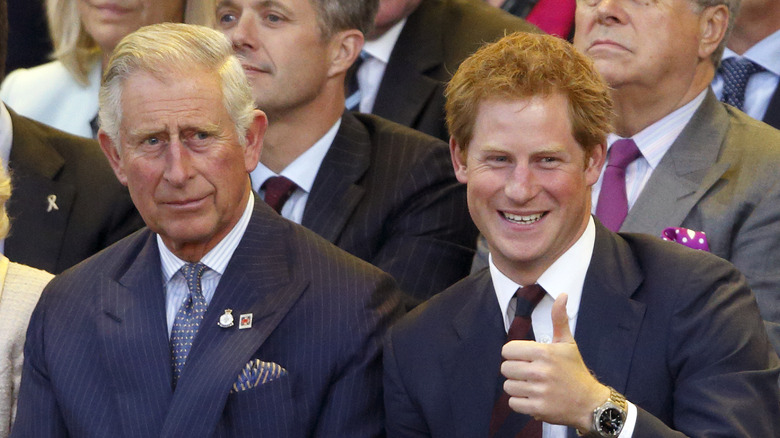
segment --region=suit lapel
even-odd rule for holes
[[[438,68],[443,68],[443,40],[445,33],[443,15],[437,6],[439,2],[423,1],[416,11],[409,16],[392,52],[380,85],[372,113],[391,120],[406,126],[412,126],[426,106],[443,83],[427,74]],[[419,31],[425,29],[424,35]]]
[[[35,263],[37,267],[53,272],[57,270],[56,262],[61,250],[64,236],[75,194],[75,187],[55,180],[65,163],[64,158],[36,132],[35,126],[31,121],[19,116],[9,108],[12,122],[13,136],[10,160],[14,190],[14,195],[8,204],[9,215],[15,219],[14,229],[5,242],[5,254],[18,263]],[[43,262],[31,260],[32,255],[29,251],[34,248],[38,254],[50,254],[49,258]],[[49,209],[49,195],[55,195],[58,209]],[[23,209],[15,203],[14,199],[24,200],[31,207]]]
[[[705,100],[655,169],[636,202],[629,212],[620,231],[649,233],[658,236],[665,227],[680,226],[698,201],[704,196],[729,168],[730,164],[727,160],[718,161],[729,124],[728,114],[712,92],[709,90]]]
[[[625,391],[634,350],[645,311],[645,304],[631,299],[643,280],[643,274],[627,244],[617,235],[608,231],[597,221],[596,240],[592,259],[586,275],[576,326],[575,338],[584,361],[600,382],[612,386],[621,392]]]
[[[201,436],[211,434],[222,416],[229,392],[240,371],[275,329],[306,288],[308,280],[295,278],[294,272],[297,261],[286,240],[291,225],[277,215],[262,202],[256,200],[253,216],[240,244],[231,259],[205,315],[173,397],[171,407],[160,436]],[[237,323],[231,328],[221,328],[216,323],[226,309],[232,309]],[[239,330],[237,321],[243,313],[253,313],[253,323],[251,329]]]
[[[456,338],[456,345],[442,357],[441,365],[449,393],[453,415],[452,420],[459,437],[485,436],[488,432],[490,419],[498,388],[501,358],[500,351],[506,340],[506,334],[489,272],[485,270],[478,274],[470,288],[474,291],[453,318],[452,323]]]
[[[153,433],[160,429],[171,398],[171,354],[168,340],[165,310],[165,300],[159,254],[154,233],[147,231],[137,237],[139,250],[124,273],[117,278],[110,275],[97,277],[100,284],[93,287],[100,291],[99,304],[102,311],[98,316],[98,334],[106,363],[103,368],[108,371],[119,406],[127,407],[119,410],[124,430],[131,431],[141,428]]]
[[[302,221],[302,225],[310,229],[333,244],[337,242],[349,218],[364,195],[364,189],[358,183],[368,169],[370,163],[371,145],[369,135],[363,125],[351,114],[344,112],[341,125],[334,140],[319,169],[306,205]]]

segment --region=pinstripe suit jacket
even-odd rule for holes
[[[391,278],[331,245],[309,231],[278,216],[262,202],[257,202],[249,225],[220,282],[208,308],[175,391],[171,389],[171,363],[159,253],[154,234],[145,228],[57,277],[44,292],[32,318],[27,342],[17,418],[12,437],[234,437],[245,436],[300,437],[318,436],[367,437],[383,435],[381,400],[381,335],[398,315],[401,299]],[[247,391],[233,393],[230,389],[245,364],[252,359],[274,362],[286,368],[289,375]],[[254,325],[248,330],[218,328],[217,319],[229,307],[236,315],[253,312]]]
[[[464,186],[455,179],[447,146],[439,140],[375,116],[356,113],[345,113],[339,130],[318,172],[303,215],[302,224],[341,248],[393,275],[406,295],[408,305],[413,305],[439,292],[468,274],[473,255],[477,231],[469,217]]]

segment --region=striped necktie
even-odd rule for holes
[[[506,392],[502,391],[494,406],[491,418],[489,437],[494,438],[512,437],[517,438],[542,438],[542,423],[529,416],[520,414],[514,414],[512,419],[517,421],[507,421],[512,411],[508,404],[509,396]],[[538,284],[534,284],[519,288],[516,292],[516,308],[515,315],[508,331],[507,342],[515,340],[535,340],[531,320],[531,313],[547,292]]]

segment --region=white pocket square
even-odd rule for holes
[[[238,392],[245,391],[250,389],[276,380],[288,374],[287,370],[278,364],[273,362],[266,362],[259,359],[254,359],[247,363],[239,374],[235,383],[233,384],[231,392]]]

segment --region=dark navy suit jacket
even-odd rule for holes
[[[777,385],[780,363],[768,340],[754,298],[741,274],[730,264],[711,254],[696,251],[649,236],[613,233],[598,224],[593,257],[584,284],[575,335],[582,357],[599,381],[618,390],[639,408],[634,437],[710,436],[735,437],[771,437],[780,429],[780,398]],[[392,328],[385,344],[385,398],[388,437],[468,437],[487,436],[491,412],[499,387],[500,351],[507,337],[488,269],[472,275],[417,308]]]
[[[378,90],[372,113],[447,141],[450,137],[445,125],[443,89],[462,61],[486,43],[493,42],[514,31],[540,32],[538,28],[520,18],[487,4],[481,0],[423,0],[418,7],[408,18],[392,51]]]
[[[345,113],[339,130],[317,173],[302,219],[302,224],[337,246],[393,275],[405,294],[407,305],[411,307],[439,292],[468,275],[475,248],[477,229],[469,218],[465,186],[456,180],[447,145],[442,141],[372,115]]]
[[[56,274],[72,266],[142,227],[143,223],[131,200],[127,189],[119,183],[96,141],[68,134],[17,114],[9,108],[12,122],[13,137],[9,165],[11,172],[13,194],[6,207],[12,223],[10,235],[5,240],[5,255],[13,261],[48,271]],[[49,209],[47,198],[54,195],[57,209]]]
[[[165,295],[155,235],[145,228],[57,277],[44,292],[29,327],[17,418],[12,437],[223,437],[257,436],[288,437],[320,436],[367,437],[383,435],[381,400],[381,337],[400,311],[400,295],[391,277],[340,250],[309,231],[282,218],[257,199],[251,221],[222,278],[205,315],[175,391],[171,387],[171,359],[165,313]],[[287,369],[289,375],[243,392],[230,392],[241,370],[252,359],[276,363]],[[254,313],[252,329],[219,328],[217,320],[228,307],[237,315]]]
[[[780,86],[778,86],[775,91],[771,99],[763,120],[766,123],[780,130]]]

